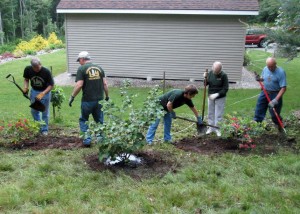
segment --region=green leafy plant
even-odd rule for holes
[[[54,86],[54,87],[51,92],[51,99],[53,110],[53,116],[55,120],[56,118],[56,113],[55,109],[57,108],[58,112],[59,117],[60,116],[60,112],[61,106],[64,100],[66,99],[62,88],[58,86]]]
[[[108,158],[114,161],[117,157],[121,158],[121,162],[127,163],[129,155],[140,149],[146,144],[144,134],[149,126],[151,124],[158,118],[162,117],[164,113],[158,99],[158,96],[161,92],[157,86],[151,89],[143,104],[139,109],[134,103],[134,99],[138,94],[130,94],[128,90],[130,86],[130,82],[126,79],[120,89],[122,102],[119,107],[112,101],[101,101],[103,111],[105,116],[105,120],[104,124],[92,122],[89,123],[89,129],[87,135],[96,137],[99,150],[99,160],[102,161]]]
[[[30,119],[24,118],[19,118],[19,119],[6,122],[7,121],[0,121],[0,135],[1,137],[0,142],[3,143],[17,143],[22,141],[25,140],[34,138],[39,132],[41,124],[41,123]]]
[[[220,126],[222,133],[222,137],[229,138],[233,138],[237,139],[240,143],[238,148],[246,148],[244,149],[252,148],[252,149],[256,147],[256,145],[253,138],[261,135],[266,132],[266,126],[267,126],[265,122],[258,123],[251,118],[247,117],[244,117],[227,114],[228,115],[225,115]]]

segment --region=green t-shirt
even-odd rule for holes
[[[82,89],[83,93],[82,97],[82,101],[88,102],[91,101],[98,101],[103,99],[104,97],[104,87],[103,78],[105,77],[105,73],[101,67],[91,63],[86,63],[78,68],[76,78],[76,82],[83,79],[84,83]]]
[[[184,97],[184,91],[179,89],[174,89],[164,94],[159,97],[160,102],[164,109],[164,110],[168,111],[167,107],[167,103],[170,101],[173,105],[173,109],[177,108],[185,104],[187,104],[190,108],[194,107],[193,101]]]
[[[208,90],[208,94],[210,94],[219,93],[219,94],[218,98],[225,97],[229,87],[228,78],[226,73],[222,71],[217,75],[214,74],[213,71],[208,72],[207,83],[209,85]]]

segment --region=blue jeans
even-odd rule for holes
[[[31,109],[31,113],[35,121],[41,121],[40,113],[41,115],[42,113],[42,121],[46,122],[45,123],[45,124],[41,126],[40,131],[41,132],[48,132],[48,126],[50,114],[49,107],[50,106],[51,92],[50,92],[46,94],[45,95],[41,100],[41,104],[42,102],[45,106],[45,111],[43,112],[38,111],[32,108]],[[37,95],[43,91],[39,91],[32,89],[31,88],[30,95],[31,102],[34,102]]]
[[[273,109],[268,107],[268,102],[263,91],[259,95],[256,107],[255,112],[254,120],[258,122],[262,122],[264,119],[265,118],[267,109],[269,109],[270,114],[273,122],[277,125],[279,125],[278,121],[275,114],[274,113]],[[275,107],[275,109],[281,120],[282,120],[280,113],[282,108],[283,102],[282,97],[278,102],[278,103]],[[277,95],[277,93],[270,93],[269,96],[270,100],[273,100]]]
[[[171,133],[170,135],[172,120],[171,115],[168,111],[164,116],[164,141],[170,142],[172,140]],[[146,140],[148,144],[152,144],[155,134],[156,131],[160,121],[160,118],[159,118],[150,126],[146,135]]]
[[[96,123],[100,123],[103,124],[104,118],[103,120],[104,116],[102,110],[101,111],[102,105],[98,103],[100,102],[98,101],[92,101],[86,102],[82,101],[81,104],[81,115],[79,119],[79,123],[81,132],[86,133],[88,129],[88,127],[87,123],[89,119],[89,115],[92,114],[93,118]],[[86,136],[83,141],[84,144],[86,145],[90,145],[91,141],[91,137],[90,136]]]

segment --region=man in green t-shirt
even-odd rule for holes
[[[172,138],[170,133],[172,120],[176,118],[176,113],[175,115],[174,109],[175,109],[185,104],[188,105],[195,115],[199,124],[202,124],[202,120],[201,116],[198,115],[198,112],[194,106],[192,100],[198,92],[197,87],[193,85],[189,85],[183,90],[179,89],[175,89],[168,92],[164,94],[159,97],[160,103],[163,107],[166,112],[164,116],[164,141],[167,142],[171,143]],[[151,145],[153,142],[153,138],[154,140],[155,133],[160,121],[159,117],[149,128],[147,133],[146,138],[147,143]]]
[[[79,123],[81,132],[85,133],[88,129],[88,125],[85,123],[89,120],[89,116],[91,113],[95,122],[103,124],[103,119],[104,115],[101,109],[103,107],[99,103],[100,100],[103,100],[105,92],[105,100],[109,100],[108,92],[108,88],[106,80],[104,71],[101,67],[96,65],[91,62],[91,58],[88,52],[82,50],[78,56],[77,62],[79,62],[81,66],[78,68],[76,78],[76,84],[69,100],[69,106],[71,107],[75,97],[80,91],[82,88],[81,111],[81,115],[79,119]],[[91,137],[87,136],[83,139],[83,144],[88,147],[90,146],[91,142]]]

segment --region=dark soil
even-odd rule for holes
[[[224,153],[235,153],[241,155],[257,154],[262,155],[278,153],[279,149],[288,149],[294,152],[299,152],[295,138],[289,138],[283,135],[275,134],[269,134],[256,139],[257,145],[256,149],[243,149],[237,148],[240,142],[236,140],[219,138],[212,136],[199,136],[181,139],[181,140],[174,143],[174,146],[185,151],[197,153],[204,155],[220,155]],[[84,158],[91,170],[98,171],[108,170],[116,174],[123,173],[132,177],[133,179],[140,180],[153,177],[162,177],[169,172],[176,173],[179,167],[180,167],[175,157],[169,151],[157,151],[151,148],[150,149],[134,154],[138,157],[142,159],[142,163],[138,164],[126,164],[120,163],[113,165],[106,165],[98,161],[98,155],[94,153]],[[57,149],[68,150],[85,148],[82,144],[82,140],[78,137],[74,136],[60,135],[56,133],[55,136],[38,136],[32,140],[23,141],[22,143],[12,144],[8,147],[13,150],[26,149],[36,150],[49,149]],[[93,151],[98,150],[94,144],[92,147]]]
[[[176,173],[179,166],[170,153],[155,151],[151,150],[141,152],[134,154],[138,157],[142,159],[142,163],[138,164],[130,164],[118,163],[114,165],[106,165],[103,163],[99,162],[97,154],[93,154],[86,157],[85,159],[87,163],[92,170],[99,171],[108,170],[116,174],[123,173],[133,178],[133,179],[140,180],[153,177],[162,177],[169,172]]]
[[[277,153],[281,149],[290,149],[295,152],[298,152],[298,149],[296,147],[296,142],[295,138],[290,138],[282,134],[272,134],[268,135],[264,135],[259,138],[254,139],[254,142],[256,142],[256,149],[240,149],[238,145],[242,142],[235,139],[226,139],[214,137],[201,136],[197,137],[189,138],[184,138],[174,143],[176,147],[185,151],[195,152],[197,153],[209,155],[218,154],[229,153],[234,153],[242,155],[247,155],[253,153],[264,155],[268,154]]]
[[[27,140],[20,143],[13,144],[9,146],[10,148],[15,149],[29,149],[33,150],[54,149],[60,149],[65,150],[83,148],[82,139],[79,138],[74,136],[44,136],[40,135],[35,138],[31,140]]]

